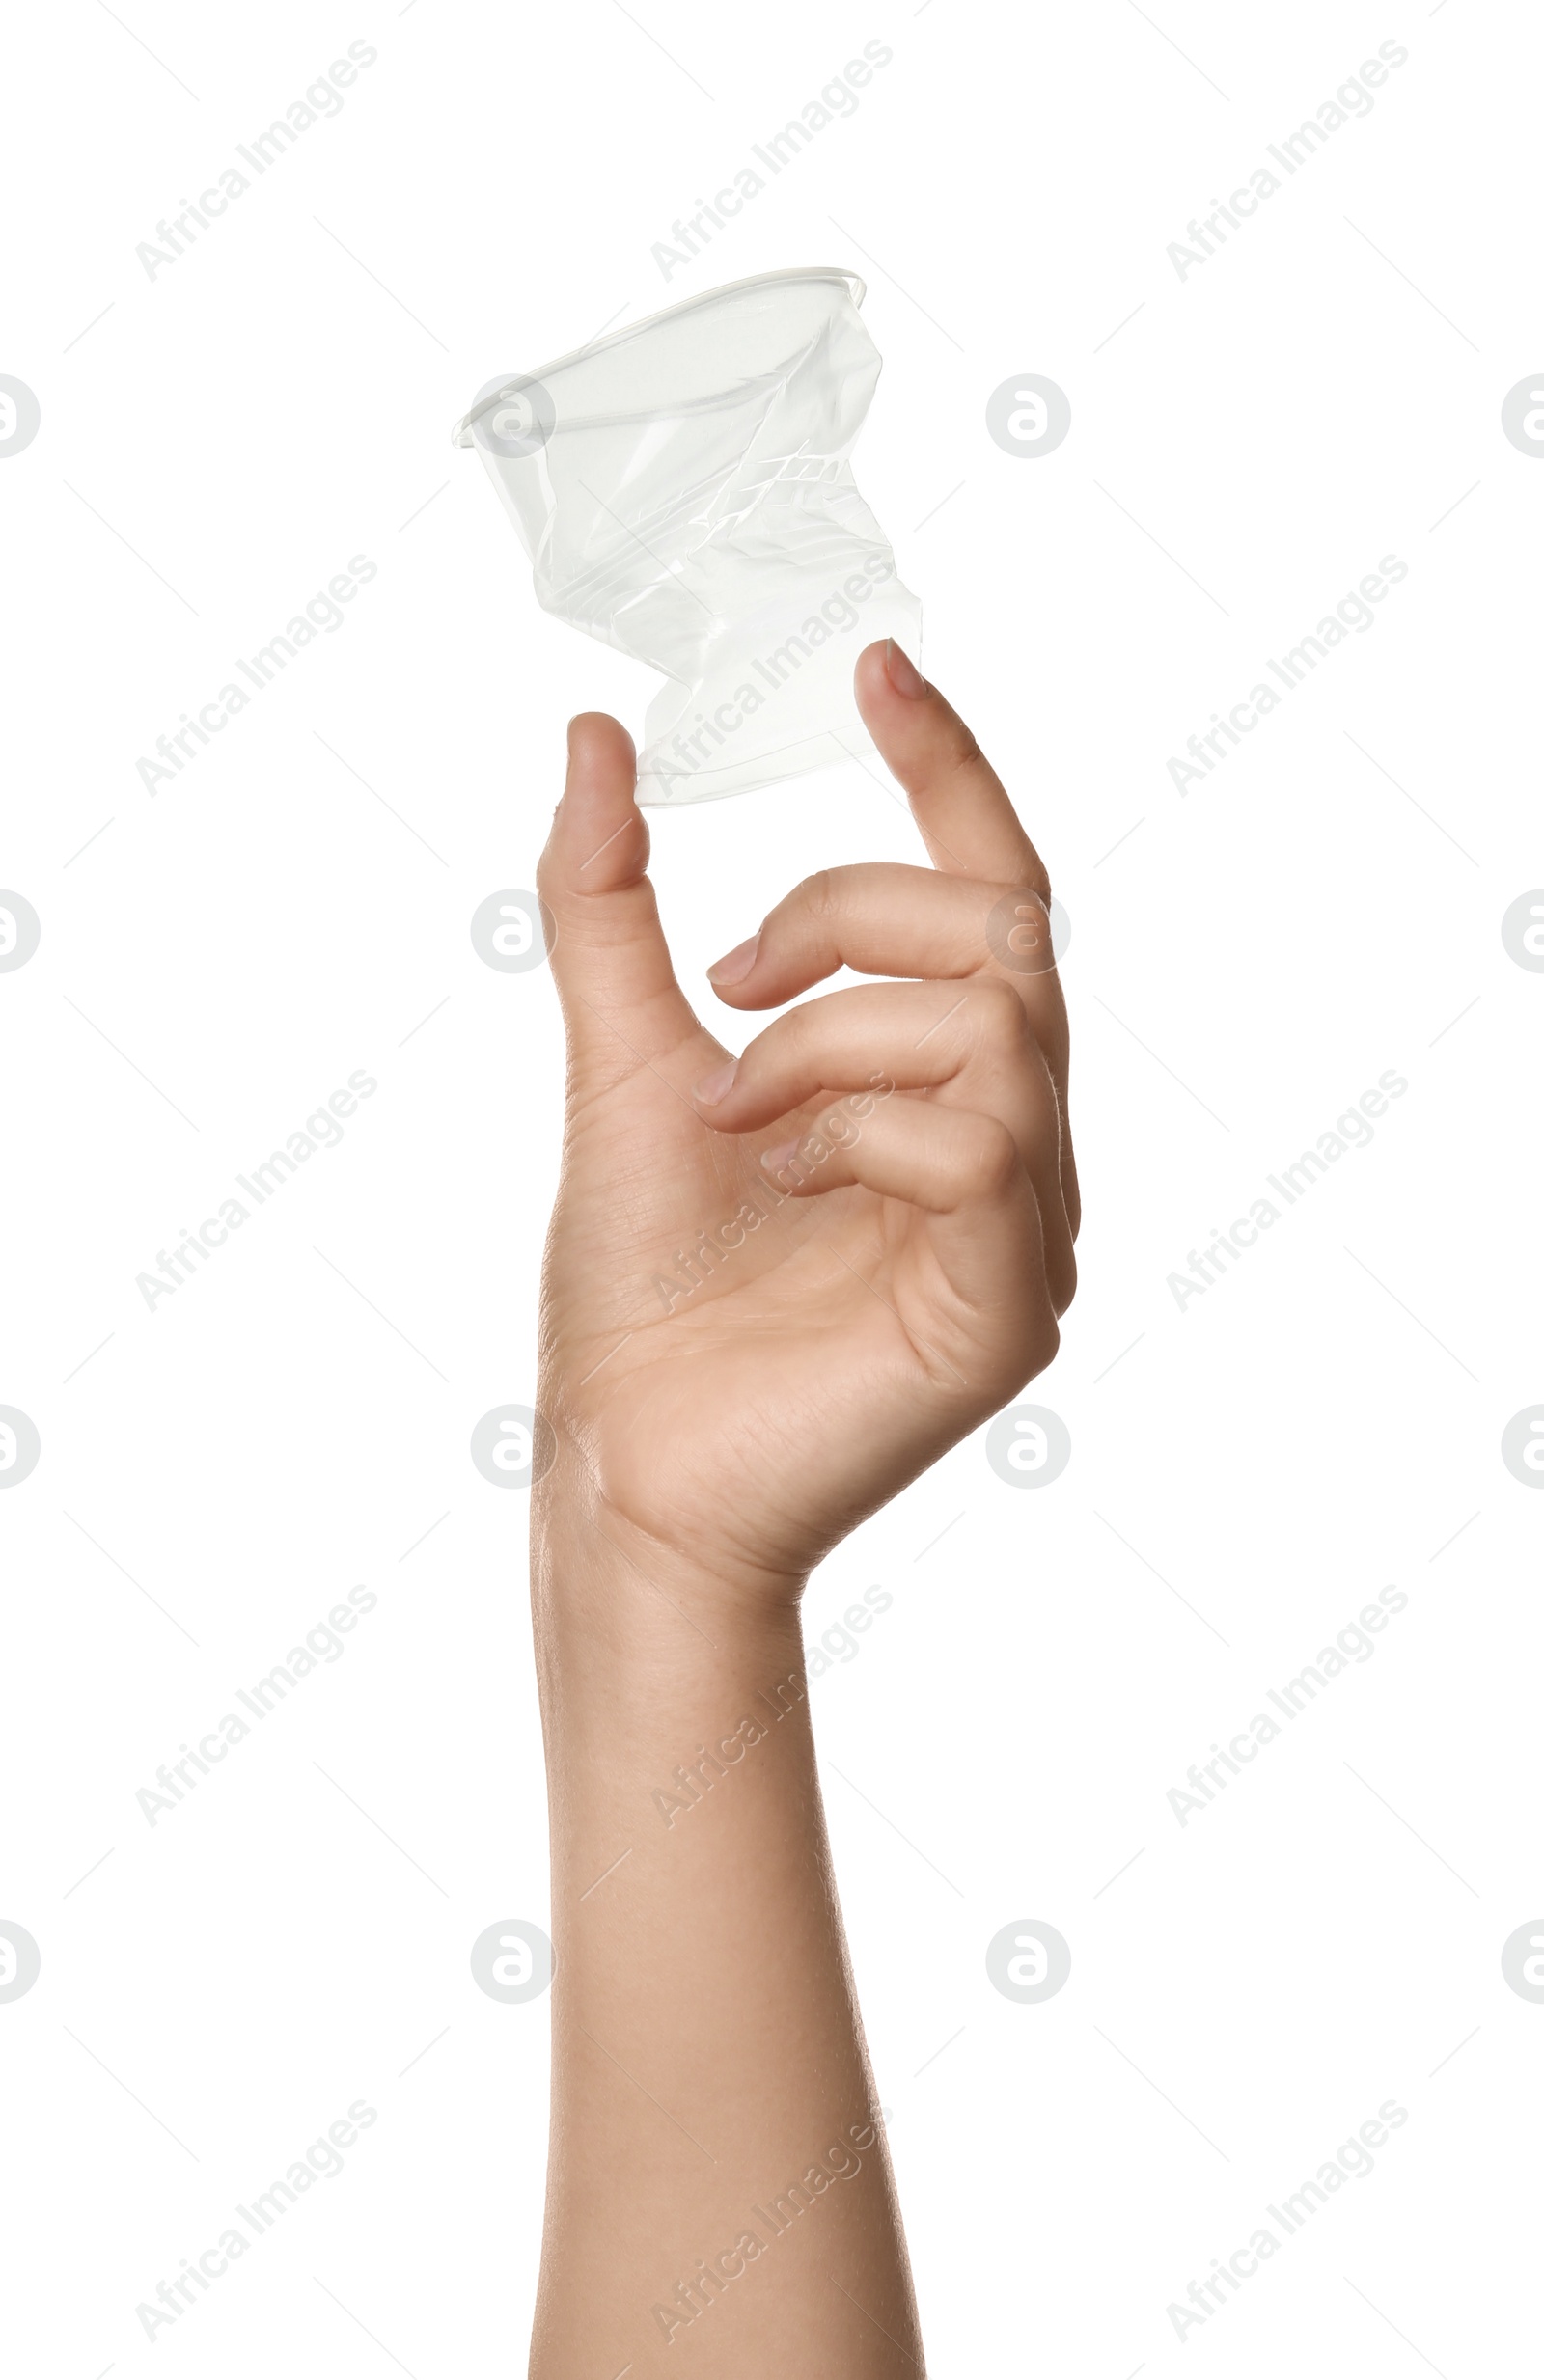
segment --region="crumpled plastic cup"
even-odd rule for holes
[[[920,661],[921,604],[899,582],[892,548],[855,485],[848,459],[879,375],[881,359],[858,314],[866,285],[846,270],[815,267],[766,274],[713,289],[526,374],[507,374],[487,383],[453,435],[478,451],[533,562],[537,596],[546,611],[665,673],[648,713],[637,797],[643,804],[685,804],[745,791],[874,749],[852,698],[853,660],[866,643],[890,636]]]

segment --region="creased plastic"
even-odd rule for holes
[[[920,661],[921,605],[898,580],[893,549],[856,487],[848,459],[880,374],[880,357],[859,315],[865,284],[850,272],[821,268],[764,275],[710,291],[527,374],[507,374],[486,384],[454,436],[477,449],[532,561],[538,598],[546,611],[661,671],[667,680],[648,708],[638,798],[648,804],[684,804],[744,791],[873,750],[852,698],[855,655],[875,637],[892,637]]]

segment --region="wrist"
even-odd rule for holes
[[[741,1774],[763,1780],[749,1795],[731,1790],[717,1799],[731,1826],[746,1822],[767,1783],[786,1769],[807,1780],[813,1766],[801,1620],[795,1595],[772,1601],[715,1573],[700,1571],[651,1541],[624,1552],[616,1518],[580,1514],[563,1495],[540,1500],[533,1514],[533,1616],[546,1759],[554,1809],[566,1812],[566,1824],[554,1833],[554,1900],[585,1894],[613,1860],[625,1860],[630,1890],[680,1872],[676,1828],[696,1803]]]
[[[776,1569],[758,1560],[752,1548],[702,1541],[699,1533],[669,1540],[634,1522],[604,1491],[588,1467],[566,1449],[533,1491],[531,1551],[533,1603],[539,1639],[581,1629],[597,1650],[624,1657],[695,1637],[700,1645],[749,1646],[768,1640],[801,1642],[797,1608],[810,1573]]]

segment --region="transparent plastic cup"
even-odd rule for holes
[[[891,636],[921,661],[921,604],[899,582],[891,546],[855,485],[848,459],[878,378],[881,359],[859,315],[865,283],[841,268],[811,268],[765,274],[706,292],[528,373],[490,380],[453,435],[479,452],[532,561],[538,598],[546,611],[661,671],[667,680],[648,707],[637,795],[644,804],[685,804],[750,790],[873,749],[852,698],[853,661],[866,643]]]

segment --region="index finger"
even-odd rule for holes
[[[943,872],[1029,887],[1048,902],[1050,878],[1003,784],[968,727],[892,639],[867,646],[855,667],[855,693],[859,708],[880,752],[906,792],[934,866]]]

